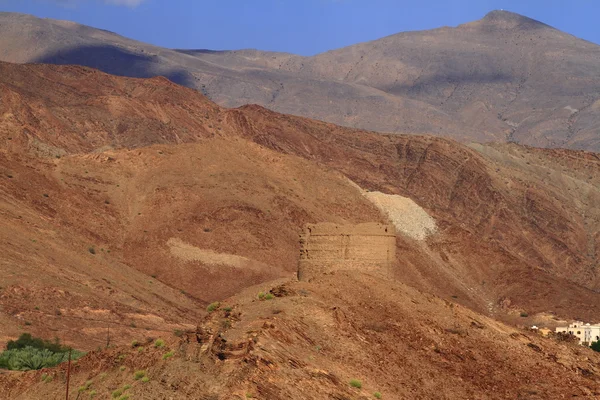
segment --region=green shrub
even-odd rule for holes
[[[178,337],[182,337],[184,333],[182,330],[178,329],[177,328],[174,332],[174,335]]]
[[[125,366],[121,366],[120,369],[120,371],[125,371],[126,369],[126,367]]]
[[[112,392],[112,398],[119,398],[123,393],[122,389],[118,389]]]
[[[207,311],[210,312],[212,312],[216,310],[220,307],[220,302],[213,302],[207,307]]]
[[[230,306],[228,306],[224,308],[224,311],[229,312],[231,312],[233,308]]]
[[[146,372],[147,371],[141,370],[134,372],[134,378],[135,380],[139,380],[145,377],[146,376]]]
[[[591,344],[591,347],[594,351],[599,352],[600,352],[600,341],[596,341]]]
[[[146,383],[150,381],[149,377],[145,376],[141,379],[141,382]]]
[[[267,293],[264,297],[265,300],[271,300],[275,298],[275,296],[273,294],[269,293]]]
[[[169,351],[168,353],[164,354],[162,358],[164,359],[162,360],[166,360],[174,356],[174,351]]]
[[[0,353],[0,368],[18,371],[37,370],[45,368],[53,367],[67,360],[68,358],[68,353],[56,353],[46,349],[39,349],[31,347],[24,347],[26,348],[21,348],[9,350]],[[80,357],[84,354],[79,352],[74,352],[71,358],[75,359]]]
[[[127,384],[123,387],[124,392],[125,391],[131,388],[131,385]]]
[[[358,389],[362,388],[362,384],[360,380],[354,379],[352,379],[349,384],[353,387]]]
[[[96,390],[92,390],[89,394],[90,399],[92,399],[97,395],[97,391]]]
[[[26,347],[30,347],[42,350],[47,349],[52,352],[56,353],[67,352],[69,351],[69,347],[62,346],[58,338],[53,341],[45,340],[40,338],[34,337],[28,333],[22,333],[16,341],[11,340],[7,343],[6,350],[21,349]]]
[[[157,348],[161,348],[165,346],[165,344],[164,340],[160,339],[157,339],[154,344],[155,347]]]
[[[378,399],[382,399],[382,394],[379,392],[375,392],[373,396]]]
[[[261,300],[263,300],[265,297],[265,293],[263,292],[259,292],[258,294],[258,298]]]

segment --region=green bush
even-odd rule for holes
[[[375,392],[373,396],[378,399],[382,399],[382,394],[379,392]]]
[[[69,347],[62,346],[58,338],[53,341],[46,340],[39,338],[34,337],[28,333],[23,333],[18,339],[14,341],[12,340],[7,343],[6,349],[9,350],[18,349],[22,349],[26,347],[30,347],[42,350],[45,349],[55,353],[63,353],[69,351]]]
[[[600,352],[600,341],[596,341],[591,344],[591,347],[594,351],[599,352]]]
[[[355,387],[353,388],[358,388],[358,389],[362,388],[362,384],[360,380],[354,379],[353,378],[350,382],[350,386]]]
[[[269,293],[267,293],[264,297],[265,300],[271,300],[275,298],[275,296],[273,294]]]
[[[174,351],[169,351],[168,353],[164,354],[162,358],[164,359],[162,360],[166,360],[174,356]]]
[[[112,397],[115,398],[119,398],[123,393],[122,389],[118,389],[112,392]]]
[[[8,350],[0,353],[0,368],[18,371],[37,370],[45,368],[53,367],[68,360],[68,353],[56,353],[46,349],[39,349],[31,347]],[[73,352],[72,359],[80,358],[83,354],[79,352]]]
[[[155,347],[157,348],[161,348],[165,346],[165,344],[164,340],[160,339],[157,339],[154,344]]]
[[[150,379],[146,376],[144,376],[141,380],[141,382],[146,383],[150,381]]]
[[[216,310],[220,307],[220,302],[213,302],[207,307],[207,311],[210,312],[212,312]]]
[[[139,380],[145,377],[146,376],[146,372],[147,371],[141,370],[134,372],[134,378],[135,380]]]

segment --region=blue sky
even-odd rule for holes
[[[0,10],[32,14],[36,16],[69,20],[109,30],[131,38],[170,48],[193,48],[226,49],[254,48],[310,55],[359,42],[371,40],[402,31],[428,29],[443,26],[454,26],[480,18],[493,9],[503,9],[519,13],[541,21],[574,35],[600,44],[600,1],[594,0],[336,0],[0,0]]]

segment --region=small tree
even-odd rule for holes
[[[596,341],[591,344],[591,348],[595,351],[600,352],[600,341]]]

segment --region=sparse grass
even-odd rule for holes
[[[182,337],[184,333],[182,330],[178,329],[177,328],[174,332],[174,335],[177,337]]]
[[[126,367],[125,366],[121,366],[120,368],[120,372],[121,370],[122,372],[126,370]]]
[[[131,343],[131,347],[135,347],[138,346],[139,342],[137,340],[133,340]]]
[[[160,339],[157,339],[154,344],[154,347],[157,348],[162,348],[166,345],[165,344],[164,340]]]
[[[352,379],[349,383],[351,387],[358,388],[358,389],[362,388],[362,383],[361,381],[356,379]]]
[[[139,370],[134,373],[134,378],[135,380],[139,380],[145,377],[146,375],[146,371],[142,370]]]
[[[382,394],[380,392],[376,392],[372,395],[377,399],[382,399]]]
[[[131,387],[131,385],[130,384],[126,384],[123,388],[124,391],[130,389]]]
[[[119,398],[123,393],[122,389],[118,389],[114,391],[113,391],[111,395],[112,395],[112,398]]]
[[[166,360],[174,356],[174,351],[169,351],[168,353],[164,354],[162,358],[164,359],[162,360]]]
[[[146,383],[148,383],[150,380],[150,378],[146,376],[144,376],[141,380],[141,382]]]
[[[90,399],[93,399],[95,396],[96,398],[97,392],[96,390],[92,390],[89,394]]]
[[[233,308],[230,306],[228,306],[223,309],[223,310],[227,312],[231,312]]]
[[[220,305],[220,302],[214,302],[210,304],[209,305],[207,308],[207,312],[213,312],[218,309],[219,309]]]
[[[138,347],[138,353],[140,353],[144,351],[144,347],[143,346],[139,346],[141,347]]]
[[[119,400],[129,400],[130,396],[128,395],[121,395],[123,396],[119,397]]]

